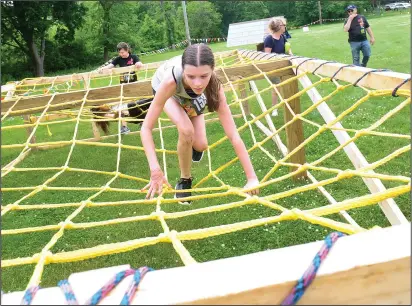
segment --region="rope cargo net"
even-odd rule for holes
[[[119,74],[99,75],[79,80],[75,76],[29,79],[18,82],[7,98],[12,100],[12,106],[2,112],[2,187],[3,251],[18,242],[26,244],[25,256],[11,256],[12,250],[2,254],[2,272],[13,268],[26,266],[31,275],[25,289],[38,288],[47,265],[77,262],[125,252],[140,252],[140,248],[161,244],[170,244],[185,266],[199,262],[185,243],[256,228],[271,229],[286,221],[304,221],[308,227],[321,226],[326,232],[335,231],[350,235],[373,228],[370,224],[358,224],[356,218],[362,208],[379,207],[378,203],[395,198],[398,204],[409,207],[410,178],[409,167],[410,135],[399,128],[396,120],[409,117],[410,91],[403,89],[384,89],[372,90],[362,86],[337,80],[300,67],[291,60],[289,66],[263,72],[258,64],[285,59],[281,56],[269,59],[250,58],[241,52],[215,54],[216,63],[225,78],[223,82],[228,103],[241,136],[244,141],[260,181],[258,196],[250,196],[243,187],[245,182],[243,171],[230,143],[219,123],[217,113],[206,113],[205,118],[209,145],[202,162],[191,167],[194,180],[190,206],[178,205],[173,196],[176,191],[165,186],[161,195],[149,200],[145,200],[146,192],[141,190],[149,181],[150,175],[140,138],[139,125],[129,124],[133,130],[127,135],[120,135],[121,120],[132,121],[128,118],[105,119],[97,117],[90,112],[90,104],[115,106],[151,96],[124,96],[122,84],[119,97],[88,100],[89,91],[93,88],[106,88],[118,84]],[[153,133],[159,160],[168,181],[173,185],[178,178],[177,145],[177,129],[163,113]],[[162,227],[159,233],[125,241],[120,238],[95,245],[91,242],[64,244],[64,237],[75,231],[102,230],[106,227],[116,226],[122,231],[139,229],[138,222],[156,222]],[[252,215],[251,219],[199,228],[180,228],[176,225],[186,218],[197,216],[204,218],[219,213],[227,214],[246,207],[250,210],[265,209],[265,215]],[[345,159],[345,149],[355,144],[363,151],[380,151],[382,156],[361,167],[356,167],[347,159],[342,164],[334,161],[337,157]],[[287,128],[298,122],[303,126],[304,140],[291,151],[285,145]],[[260,73],[231,81],[226,72],[229,68],[252,65]],[[92,123],[100,120],[111,120],[111,135],[92,138]],[[30,220],[34,225],[40,216],[51,212],[58,214],[59,210],[67,212],[56,217],[60,222],[28,226],[14,220]],[[305,77],[311,78],[311,86],[299,86],[298,92],[286,98],[282,96],[282,88]],[[75,92],[83,89],[84,95],[77,100],[54,104],[53,99],[61,93]],[[19,106],[28,97],[48,97],[46,107]],[[279,84],[271,83],[271,76],[293,68],[297,75],[282,80]],[[96,160],[111,160],[110,169],[100,170],[88,168],[85,159],[90,160],[90,165],[96,165]],[[386,188],[378,192],[368,192],[364,180],[383,182]],[[137,73],[139,81],[149,81],[155,70],[146,65]],[[318,110],[322,105],[337,114],[334,120],[325,122]],[[131,208],[129,214],[104,215],[104,208],[121,210],[125,207]],[[290,160],[301,150],[305,150],[305,164],[294,163]],[[316,101],[309,100],[307,93],[315,88],[322,96]],[[294,112],[290,102],[300,98],[301,113]],[[338,132],[351,136],[339,144],[333,136]],[[365,119],[361,124],[354,124],[352,117],[362,112]],[[68,277],[67,271],[54,270],[57,279]],[[274,90],[278,98],[278,104],[272,106],[270,93]],[[44,244],[38,246],[39,236],[46,234],[50,236]],[[337,190],[353,190],[352,196],[341,196]],[[361,142],[366,138],[374,140],[375,148]],[[311,198],[310,202],[300,207],[301,198]],[[307,172],[306,178],[296,180],[295,176]],[[132,174],[126,171],[135,164],[139,164]],[[274,109],[279,110],[279,117],[270,116]],[[289,112],[289,121],[284,120],[283,112]],[[59,184],[66,175],[70,178],[65,180],[66,185]],[[2,91],[2,105],[6,99],[6,93]],[[19,283],[30,277],[16,278]],[[64,194],[64,201],[58,201],[60,194]],[[88,194],[79,199],[78,192]],[[375,226],[388,226],[386,221],[381,223]],[[113,196],[112,200],[103,200],[107,196]],[[53,161],[53,156],[64,156]],[[53,110],[56,105],[64,109]],[[94,212],[96,221],[91,221]],[[346,101],[335,105],[335,101]],[[22,111],[27,115],[22,119]]]

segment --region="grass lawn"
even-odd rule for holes
[[[155,204],[134,204],[126,202],[143,199],[144,195],[138,193],[111,190],[100,193],[96,190],[44,190],[24,199],[32,191],[21,188],[40,185],[57,173],[56,168],[40,171],[12,171],[2,179],[2,188],[19,187],[20,190],[2,192],[3,207],[16,202],[21,205],[70,203],[75,204],[90,198],[94,203],[126,201],[120,205],[85,207],[71,220],[75,223],[101,221],[127,217],[148,215],[157,209]],[[208,238],[182,242],[194,259],[201,262],[294,245],[323,239],[332,229],[302,221],[282,221]],[[66,171],[49,183],[49,187],[102,187],[114,177],[107,172],[117,171],[118,147],[89,146],[77,144],[70,154],[70,146],[43,151],[31,152],[17,167],[21,169],[61,167],[68,161],[68,167],[104,171],[100,173]],[[127,252],[69,263],[45,265],[41,287],[55,286],[57,282],[75,272],[116,265],[129,264],[135,268],[145,265],[158,269],[184,265],[170,243],[160,243]],[[410,73],[410,17],[407,13],[369,20],[376,38],[369,67],[390,69],[397,72]],[[52,253],[64,252],[147,237],[155,237],[164,232],[160,222],[151,220],[79,229],[67,229],[51,248]],[[312,27],[305,33],[301,30],[291,30],[293,54],[351,64],[351,56],[347,36],[340,23]],[[279,215],[280,212],[259,204],[249,204],[230,209],[165,220],[170,230],[183,231],[217,226]],[[79,207],[66,205],[58,208],[19,210],[10,211],[2,217],[2,230],[53,225],[65,220]],[[405,101],[404,97],[393,98],[389,95],[370,97],[340,122],[345,128],[357,130],[367,128]],[[31,256],[41,250],[57,232],[53,230],[2,236],[2,260]],[[410,139],[369,135],[362,137],[355,142],[369,163],[375,162],[410,143]],[[124,148],[120,152],[119,171],[124,174],[145,179],[149,177],[147,161],[143,151]],[[359,177],[355,176],[324,186],[338,202],[369,194],[368,189]],[[297,193],[272,201],[286,208],[309,209],[329,204],[325,197],[315,189]],[[33,272],[34,264],[2,268],[2,291],[24,290]],[[331,131],[326,131],[305,146],[307,163],[313,162],[339,146]],[[73,139],[76,124],[76,121],[49,125],[52,135],[48,134],[46,126],[39,126],[36,132],[36,142],[50,142]],[[349,214],[364,228],[390,225],[378,205],[349,210]],[[337,117],[366,94],[360,87],[350,87],[333,95],[327,103]],[[239,201],[244,199],[237,195],[224,195],[219,197],[197,200],[190,207],[171,203],[161,205],[161,209],[167,213],[191,210]],[[384,122],[376,131],[387,133],[410,134],[410,108],[408,104],[399,112]],[[410,177],[410,151],[374,169],[377,173]],[[25,129],[7,129],[8,126],[21,125],[24,121],[19,117],[4,120],[2,132],[2,146],[26,142],[27,136]],[[211,150],[211,166],[214,171],[235,157],[231,144],[226,140]],[[246,182],[239,161],[217,174],[220,180],[233,187],[242,187]],[[310,184],[310,180],[297,182],[291,179],[283,179],[262,189],[261,196],[272,195]],[[275,163],[261,150],[256,149],[249,154],[260,180]],[[344,170],[354,168],[344,152],[340,151],[321,162],[319,166]],[[179,175],[177,155],[166,154],[168,180],[173,186]],[[136,190],[142,188],[146,183],[118,177],[109,186],[113,188]],[[254,145],[253,136],[260,142],[266,137],[254,126],[242,131],[241,135],[248,149]],[[220,122],[214,122],[207,125],[208,140],[210,145],[222,138],[224,133]],[[177,133],[176,129],[164,129],[162,133],[165,149],[176,151]],[[209,173],[207,155],[200,163],[193,165],[195,184]],[[19,155],[22,148],[6,148],[2,147],[2,167]],[[93,137],[90,122],[80,121],[76,140]],[[409,221],[411,205],[407,194],[394,198]],[[182,52],[178,51],[142,57],[142,61],[146,63],[164,60]],[[136,134],[122,136],[122,145],[141,146],[140,135]],[[333,92],[337,87],[331,82],[321,84],[316,87],[323,97]],[[262,146],[278,160],[282,157],[273,142],[268,140]],[[304,117],[321,126],[325,122],[315,109]],[[319,130],[316,125],[304,121],[304,134],[306,139]],[[331,172],[311,171],[318,181],[334,177]],[[254,98],[249,101],[252,113],[257,116],[263,112]],[[279,178],[289,173],[288,167],[282,165],[270,178]],[[306,94],[301,96],[302,113],[313,104]],[[273,120],[277,129],[284,125],[282,108]],[[199,187],[220,187],[220,182],[212,178]],[[214,51],[227,50],[225,42],[210,45]],[[270,92],[262,94],[266,107],[271,107]],[[382,181],[386,188],[403,185],[395,181]],[[158,131],[154,135],[156,148],[161,148],[161,136]],[[255,82],[260,90],[268,87],[264,80]],[[103,143],[117,143],[119,138],[108,138]],[[241,114],[240,108],[235,105],[231,108],[234,114]],[[243,118],[235,118],[238,128],[244,124]],[[344,223],[338,214],[327,217]],[[128,124],[132,131],[138,131],[140,126]],[[242,49],[255,49],[254,45],[236,47]],[[100,86],[108,84],[106,79],[93,85]],[[286,136],[283,130],[279,135],[286,144]],[[233,95],[228,91],[228,102],[233,101]],[[116,132],[117,124],[110,127],[112,133]],[[163,155],[158,153],[159,162],[163,163]],[[315,76],[309,76],[314,81],[319,79]],[[166,194],[165,199],[174,195]],[[207,117],[214,118],[216,113]]]

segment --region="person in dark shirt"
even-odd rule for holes
[[[361,66],[366,67],[371,55],[371,45],[374,45],[375,39],[371,27],[368,22],[365,16],[361,15],[357,13],[357,8],[354,4],[347,6],[346,10],[348,14],[348,18],[344,21],[344,31],[349,33],[348,41],[350,45],[352,54],[353,64],[357,66]],[[362,63],[360,65],[360,50],[363,55]],[[367,38],[366,31],[370,37],[370,44]]]
[[[129,45],[125,42],[121,42],[117,45],[117,49],[119,56],[113,59],[111,63],[98,69],[98,72],[101,73],[105,69],[110,69],[116,66],[123,67],[134,65],[136,68],[140,69],[143,65],[138,56],[130,53],[131,50]],[[124,73],[120,75],[120,84],[126,83],[137,82],[137,76],[135,71]],[[127,126],[126,121],[122,126],[122,131],[121,129],[122,134],[126,134],[130,132],[130,130]]]
[[[268,25],[268,28],[270,33],[264,40],[264,52],[269,53],[274,53],[283,54],[287,53],[292,55],[292,51],[289,46],[290,46],[289,42],[284,34],[286,30],[286,19],[282,17],[276,17],[271,19]],[[272,104],[273,106],[277,104],[278,100],[276,92],[273,89],[272,94]],[[280,84],[280,78],[276,76],[270,76],[269,78],[273,84]],[[277,116],[278,114],[277,108],[272,111],[272,116]]]
[[[111,63],[98,69],[99,73],[105,69],[110,69],[116,66],[123,67],[134,65],[139,69],[142,67],[142,63],[137,55],[130,53],[130,48],[128,44],[124,42],[120,42],[117,46],[117,49],[119,56],[113,59]],[[129,73],[125,73],[120,76],[120,83],[128,83],[137,81],[137,77],[135,71]]]

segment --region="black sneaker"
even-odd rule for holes
[[[176,190],[182,190],[191,189],[192,187],[192,182],[193,178],[187,178],[189,179],[183,178],[181,178],[178,182],[175,187]],[[187,205],[191,204],[191,201],[190,201],[183,199],[184,198],[189,197],[193,194],[190,192],[183,192],[179,193],[175,193],[174,199],[178,199],[182,198],[182,200],[182,201],[177,202],[180,204]]]
[[[192,161],[195,162],[200,162],[202,158],[204,153],[203,151],[201,152],[196,151],[193,147],[192,149]]]

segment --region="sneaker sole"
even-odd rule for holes
[[[194,163],[200,162],[203,158],[204,154],[202,154],[201,158],[198,160],[193,160],[192,158],[192,162],[196,162]]]
[[[178,201],[178,204],[184,205],[187,206],[187,205],[191,205],[191,202],[189,201]],[[174,199],[177,199],[176,194],[174,195]]]

